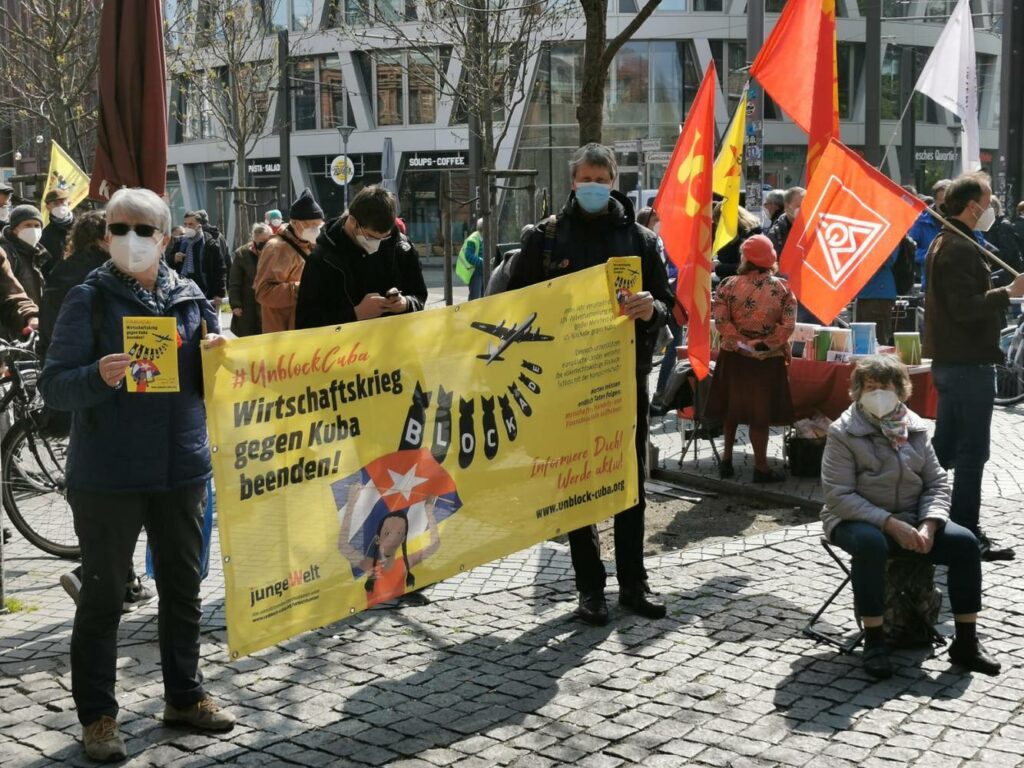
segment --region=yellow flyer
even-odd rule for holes
[[[614,304],[619,315],[625,314],[625,303],[633,296],[642,291],[642,280],[639,257],[612,257],[606,262],[609,278],[609,287],[612,292]]]
[[[154,392],[180,392],[178,365],[178,335],[175,317],[124,317],[123,322],[124,351],[131,357],[126,378],[127,391],[141,393]]]
[[[451,307],[345,325],[242,338],[202,354],[224,571],[229,649],[232,657],[251,653],[304,630],[319,627],[547,539],[606,518],[635,504],[639,495],[634,443],[636,403],[634,325],[616,312],[613,269],[600,266],[527,288]],[[639,258],[625,265],[638,272]]]

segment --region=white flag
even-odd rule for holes
[[[962,166],[965,173],[980,170],[980,142],[978,120],[978,99],[976,61],[973,25],[969,0],[959,0],[957,5],[927,61],[914,89],[926,95],[938,104],[961,118],[961,148]]]

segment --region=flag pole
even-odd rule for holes
[[[896,136],[901,130],[903,121],[906,114],[913,102],[915,92],[912,92],[897,121],[897,127],[893,132],[882,156],[881,160],[875,170],[881,170],[894,143]]]
[[[940,214],[931,207],[925,209],[949,231],[953,232],[977,248],[983,256],[1015,278],[1021,276],[1018,272],[972,238],[966,235]]]

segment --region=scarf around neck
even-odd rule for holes
[[[893,412],[880,419],[861,408],[862,413],[869,422],[879,428],[884,436],[890,443],[894,450],[898,450],[909,441],[909,411],[905,404],[901,402]]]
[[[165,315],[167,310],[170,306],[173,290],[179,282],[177,273],[161,261],[154,288],[152,292],[143,287],[141,283],[133,276],[121,271],[109,260],[100,268],[111,274],[128,287],[131,292],[148,308],[152,310],[156,315]]]

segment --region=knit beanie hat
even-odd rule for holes
[[[35,207],[29,204],[22,204],[14,208],[11,212],[9,223],[12,229],[25,222],[33,219],[38,221],[42,226],[43,220],[40,211]]]
[[[770,269],[776,263],[776,255],[774,247],[770,239],[764,235],[758,234],[748,238],[741,244],[740,249],[743,258],[751,264],[762,269]]]
[[[292,204],[289,213],[289,218],[292,220],[306,221],[311,220],[324,219],[324,212],[314,199],[309,189],[305,188],[298,198]]]
[[[272,209],[266,212],[265,217],[268,221],[276,218],[279,219],[283,219],[281,211],[277,209]]]

